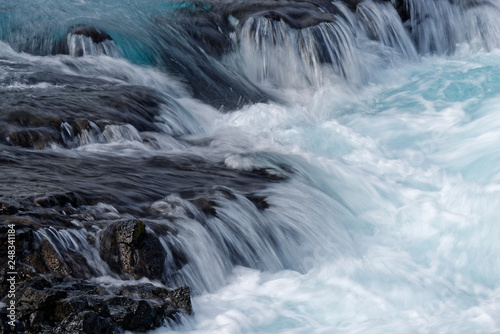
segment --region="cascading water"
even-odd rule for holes
[[[340,11],[341,15],[336,15],[333,22],[324,22],[317,25],[298,30],[291,27],[285,22],[263,17],[251,18],[242,23],[238,38],[239,44],[237,55],[246,76],[256,83],[266,83],[280,87],[292,87],[301,88],[313,86],[318,87],[331,80],[333,76],[340,76],[349,83],[365,84],[371,80],[373,68],[385,66],[389,63],[403,60],[417,60],[417,53],[407,33],[403,28],[400,19],[394,8],[388,4],[377,4],[367,0],[359,5],[356,13],[352,13],[341,3],[335,4],[335,8]],[[374,42],[372,36],[381,43]]]
[[[54,0],[44,4],[34,1],[0,4],[0,133],[1,199],[37,204],[30,219],[42,219],[35,234],[36,244],[48,243],[58,255],[79,264],[59,271],[100,282],[126,283],[130,277],[120,276],[101,252],[108,227],[117,221],[141,219],[158,240],[165,254],[164,269],[154,284],[189,285],[194,293],[194,317],[175,327],[156,329],[155,333],[179,332],[204,333],[494,333],[500,331],[500,278],[497,207],[499,203],[498,110],[500,103],[499,1],[362,1],[353,7],[352,2],[300,2],[232,4],[221,1],[205,3],[83,1],[75,3]],[[75,194],[60,211],[44,195],[61,192]],[[65,222],[66,226],[53,228],[40,217]]]
[[[481,0],[477,1],[432,1],[408,0],[406,5],[410,15],[408,25],[418,50],[423,54],[432,53],[446,53],[453,54],[458,46],[465,44],[476,50],[481,49],[490,50],[498,47],[498,35],[500,31],[500,26],[498,22],[499,9],[496,1]]]

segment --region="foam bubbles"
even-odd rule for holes
[[[273,272],[238,267],[234,269],[226,287],[194,297],[195,320],[183,327],[174,328],[174,332],[207,333],[490,333],[500,331],[500,324],[497,319],[499,295],[498,239],[500,235],[497,210],[500,204],[497,161],[498,97],[497,77],[483,74],[482,69],[499,63],[496,54],[465,59],[434,58],[396,71],[403,78],[396,83],[372,86],[353,97],[349,104],[339,103],[342,98],[332,94],[306,95],[301,103],[285,107],[271,104],[262,104],[219,118],[217,129],[225,129],[226,133],[245,133],[245,149],[259,148],[294,167],[293,184],[300,192],[316,195],[303,197],[286,185],[278,184],[266,194],[270,206],[266,215],[267,222],[307,221],[303,247],[316,242],[304,258],[306,271],[284,270]],[[260,161],[240,152],[226,157],[226,166],[247,170]]]

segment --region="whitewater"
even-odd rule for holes
[[[140,131],[130,125],[113,125],[64,142],[70,149],[52,143],[41,150],[60,159],[77,159],[85,169],[85,159],[107,159],[194,156],[243,174],[253,170],[269,170],[278,179],[255,191],[267,201],[264,211],[255,207],[233,181],[217,181],[214,192],[218,217],[207,217],[179,194],[161,188],[165,195],[149,204],[164,216],[152,219],[159,224],[174,224],[180,234],[162,239],[165,247],[174,245],[184,251],[189,261],[171,281],[192,286],[194,316],[182,319],[182,324],[156,329],[149,333],[500,333],[500,227],[498,215],[500,195],[500,1],[488,1],[460,6],[446,1],[411,0],[408,7],[411,18],[404,24],[390,3],[364,1],[353,15],[344,5],[338,5],[338,20],[298,30],[282,22],[259,16],[243,22],[231,18],[237,29],[237,49],[219,57],[217,65],[230,69],[272,98],[235,107],[216,106],[191,92],[178,73],[169,73],[167,61],[160,64],[154,38],[146,34],[145,13],[172,9],[170,3],[150,1],[140,11],[134,2],[112,12],[137,23],[132,29],[107,12],[109,5],[96,1],[92,10],[85,0],[59,4],[61,18],[69,7],[80,13],[93,10],[87,23],[108,29],[116,43],[109,52],[87,47],[88,56],[77,58],[66,55],[50,55],[49,41],[26,45],[20,36],[41,30],[29,26],[17,27],[16,34],[6,33],[5,25],[20,13],[4,18],[0,57],[0,90],[37,91],[50,88],[53,83],[29,82],[13,64],[27,65],[35,73],[41,68],[55,73],[146,87],[156,91],[174,106],[162,109],[160,131]],[[75,248],[93,260],[99,272],[98,281],[117,283],[83,239]],[[103,219],[134,216],[134,212],[99,203]],[[40,33],[59,31],[59,22]],[[35,44],[48,49],[32,53]],[[62,175],[58,183],[72,182]],[[69,45],[80,43],[73,38]]]
[[[279,152],[303,167],[309,183],[326,195],[320,201],[309,194],[300,199],[300,211],[305,212],[307,225],[318,224],[308,221],[311,210],[324,226],[321,231],[329,230],[333,224],[349,236],[338,241],[339,231],[324,237],[305,261],[312,267],[307,272],[285,271],[270,273],[239,267],[232,274],[229,285],[213,293],[206,293],[194,298],[195,323],[178,332],[204,333],[495,333],[499,330],[498,239],[499,232],[497,210],[499,203],[498,132],[499,52],[464,57],[430,57],[422,59],[418,65],[412,64],[384,73],[384,83],[370,85],[361,90],[345,91],[333,86],[302,98],[308,102],[289,108],[274,105],[259,105],[222,117],[217,126],[258,134],[253,142],[259,150]],[[274,201],[282,203],[296,192],[296,188],[283,191]],[[339,205],[349,213],[338,217],[328,212]],[[241,159],[239,167],[245,166],[249,159]]]

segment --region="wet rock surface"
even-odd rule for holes
[[[14,333],[117,333],[121,329],[142,332],[173,322],[178,322],[183,315],[190,315],[192,311],[189,288],[168,289],[160,285],[130,281],[113,280],[109,283],[100,283],[89,280],[100,275],[93,266],[97,264],[82,254],[76,254],[64,247],[52,245],[54,241],[64,242],[60,239],[41,239],[35,227],[16,224],[16,289],[14,298],[9,299],[8,294],[10,286],[7,264],[7,235],[8,225],[0,225],[1,239],[0,251],[2,255],[0,285],[2,296],[7,296],[2,301],[9,304],[11,299],[15,300],[17,321]],[[157,238],[146,232],[144,223],[137,221],[114,223],[115,232],[110,238],[117,238],[112,241],[105,239],[108,237],[105,233],[99,243],[116,245],[114,241],[131,248],[119,248],[115,250],[122,266],[121,277],[126,276],[129,272],[138,277],[157,278],[164,269],[164,260],[155,259],[159,249],[163,249]],[[7,311],[4,307],[0,312],[1,319],[6,320]],[[12,328],[3,322],[4,329],[12,333]],[[67,251],[63,254],[59,253],[63,249]]]
[[[208,19],[195,19],[192,23],[190,17],[185,17],[179,26],[184,26],[184,31],[180,30],[178,26],[172,25],[172,18],[160,15],[156,15],[152,23],[158,40],[156,45],[152,46],[156,55],[156,61],[162,69],[181,78],[188,86],[193,96],[223,111],[231,111],[248,104],[268,101],[274,98],[253,84],[240,74],[223,65],[215,56],[226,53],[226,48],[230,47],[229,36],[226,32],[219,31],[219,25]],[[199,34],[199,42],[193,42],[190,38]],[[207,27],[207,31],[199,29]]]
[[[302,29],[314,26],[326,22],[335,22],[335,15],[342,13],[334,3],[340,3],[345,5],[354,12],[361,0],[328,1],[324,0],[302,0],[258,1],[254,0],[241,2],[222,0],[210,1],[179,2],[179,4],[190,4],[185,6],[180,5],[176,12],[177,16],[174,21],[201,47],[209,54],[219,56],[233,50],[230,33],[238,29],[235,24],[241,25],[250,18],[259,16],[287,23],[291,28]],[[402,1],[397,1],[398,8],[403,6]],[[383,2],[390,0],[376,0]]]
[[[15,298],[18,321],[14,332],[21,333],[57,333],[64,334],[83,333],[87,334],[104,333],[120,333],[122,329],[137,332],[143,332],[163,325],[169,322],[177,322],[182,315],[190,315],[192,311],[190,301],[189,288],[168,289],[148,283],[141,283],[128,286],[106,286],[97,284],[93,282],[66,277],[54,276],[43,277],[38,275],[31,279],[18,285]],[[5,310],[0,310],[3,319],[6,315]]]
[[[269,209],[270,205],[261,191],[271,184],[288,180],[291,169],[270,162],[268,167],[242,171],[228,168],[223,161],[207,160],[197,154],[169,154],[162,151],[135,155],[116,155],[106,152],[78,150],[83,145],[100,141],[109,127],[122,126],[135,130],[132,141],[155,149],[155,133],[164,131],[161,117],[182,109],[168,94],[145,87],[128,84],[126,79],[116,78],[107,80],[83,73],[78,60],[56,56],[57,66],[38,66],[35,60],[13,62],[0,58],[0,68],[6,71],[0,82],[0,271],[0,293],[7,296],[7,232],[9,223],[16,226],[16,304],[19,317],[15,333],[117,333],[123,330],[143,332],[170,322],[179,322],[183,316],[192,314],[189,287],[170,289],[182,285],[179,272],[192,261],[175,237],[182,222],[194,220],[204,227],[208,221],[224,217],[224,201],[245,201],[249,211],[259,213]],[[152,23],[156,30],[153,34],[168,45],[168,49],[154,48],[160,67],[181,75],[199,98],[223,110],[231,110],[248,103],[267,101],[270,97],[236,73],[226,69],[218,60],[234,45],[228,34],[234,30],[227,18],[230,14],[243,21],[255,14],[283,20],[298,28],[328,20],[327,16],[316,12],[317,6],[306,3],[275,10],[270,1],[268,8],[258,9],[249,4],[239,15],[236,7],[225,7],[223,16],[200,15],[196,20],[188,13],[177,20],[188,38],[195,38],[188,44],[163,16],[155,16]],[[72,26],[66,33],[91,39],[95,44],[110,41],[111,37],[105,32],[89,26]],[[180,137],[190,132],[185,129],[168,133],[187,145],[210,146],[210,138],[204,145]],[[225,265],[249,264],[230,246],[226,246],[233,254]],[[5,306],[0,312],[0,334],[12,331],[5,321]],[[148,280],[160,281],[160,285],[152,285]],[[110,282],[99,280],[109,275]],[[230,225],[238,223],[226,217]]]
[[[151,279],[161,279],[164,271],[166,254],[159,240],[151,232],[147,232],[145,225],[141,220],[134,220],[108,225],[103,232],[103,236],[100,249],[100,255],[108,264],[112,270],[119,274],[129,274],[136,279],[143,277],[147,277]]]
[[[141,157],[114,157],[104,153],[75,152],[68,156],[65,152],[48,151],[21,151],[16,147],[3,146],[0,158],[0,167],[4,169],[0,179],[0,203],[4,203],[0,209],[2,215],[10,215],[19,220],[32,220],[34,225],[72,227],[74,219],[86,219],[86,207],[102,203],[111,205],[120,212],[131,214],[137,217],[148,217],[150,204],[172,193],[177,194],[189,201],[202,197],[209,201],[218,186],[224,186],[249,196],[271,183],[286,181],[290,172],[282,166],[274,166],[267,169],[256,169],[249,171],[241,171],[227,168],[221,163],[208,162],[196,157],[186,155]],[[209,209],[207,205],[199,201],[201,207]]]
[[[94,43],[100,43],[106,40],[112,40],[111,36],[109,34],[94,27],[86,25],[77,25],[70,27],[68,30],[68,34],[79,35],[80,35],[91,38]]]
[[[109,156],[100,158],[95,154],[69,158],[54,151],[38,151],[0,145],[3,154],[0,158],[0,165],[5,172],[0,176],[0,292],[6,297],[9,286],[7,280],[7,232],[9,224],[14,224],[16,231],[16,261],[17,281],[16,302],[19,307],[19,333],[115,333],[118,328],[136,331],[145,331],[169,322],[175,322],[192,312],[189,288],[171,290],[143,283],[117,287],[94,280],[107,274],[120,282],[142,279],[158,280],[166,286],[177,287],[183,280],[179,273],[192,260],[177,242],[165,242],[174,239],[179,227],[176,219],[197,219],[201,224],[220,215],[220,200],[238,201],[242,198],[262,212],[270,207],[265,198],[258,192],[271,183],[286,182],[292,170],[288,167],[277,165],[272,168],[238,171],[188,156],[140,158],[120,157],[115,160]],[[236,264],[245,264],[236,256],[231,260]],[[170,193],[176,194],[173,199],[164,197]]]
[[[217,0],[213,1],[179,1],[173,4],[174,13],[159,13],[153,16],[152,23],[158,43],[150,46],[156,63],[167,71],[178,75],[191,89],[193,96],[223,111],[238,109],[247,104],[271,101],[283,102],[279,97],[256,86],[241,73],[232,70],[224,64],[223,57],[238,48],[238,34],[245,22],[252,18],[263,17],[277,22],[281,21],[287,24],[290,28],[298,30],[317,26],[323,23],[335,22],[338,16],[343,16],[342,10],[337,5],[347,6],[347,10],[356,11],[360,0],[329,1],[325,0],[288,0],[240,1]],[[384,2],[389,0],[377,0]]]
[[[0,142],[8,145],[39,149],[45,148],[55,144],[65,147],[74,147],[81,143],[85,143],[85,138],[100,135],[107,125],[122,125],[129,124],[139,131],[148,131],[159,130],[154,122],[161,122],[157,117],[160,111],[160,105],[166,105],[168,102],[151,89],[137,86],[111,83],[103,80],[86,78],[49,72],[30,72],[31,68],[27,67],[22,79],[16,77],[16,81],[21,80],[28,88],[0,90]],[[46,89],[39,89],[38,85],[47,85]]]

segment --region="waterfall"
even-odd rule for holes
[[[410,0],[407,5],[410,17],[408,27],[418,50],[423,54],[434,53],[454,53],[458,45],[465,45],[475,50],[491,50],[498,47],[500,28],[497,18],[499,14],[499,8],[497,3],[493,1],[428,1]]]
[[[109,313],[88,309],[66,313],[38,315],[20,317],[23,326],[43,326],[53,331],[76,327],[77,317],[95,313],[97,324],[147,331],[213,333],[338,333],[498,333],[500,278],[497,213],[500,175],[498,141],[500,94],[500,3],[495,0],[314,1],[198,1],[190,2],[62,0],[16,2],[5,0],[0,10],[0,229],[14,223],[18,232],[19,287],[43,291],[57,291],[58,304],[89,291],[91,297],[151,306],[173,301],[165,288],[190,287],[194,308],[169,304],[155,319],[131,328],[117,305],[110,304]],[[9,304],[1,299],[0,315]]]
[[[359,5],[356,13],[351,12],[341,4],[336,4],[339,14],[334,15],[334,22],[327,22],[301,29],[293,29],[286,22],[260,16],[251,18],[242,23],[238,35],[238,50],[237,57],[244,72],[253,82],[266,83],[280,87],[292,87],[321,86],[332,73],[356,84],[365,84],[369,81],[374,68],[384,67],[393,62],[404,60],[417,60],[417,54],[408,34],[403,28],[397,12],[391,5],[366,1]]]
[[[84,56],[89,55],[105,55],[117,58],[119,53],[117,49],[116,45],[113,41],[107,40],[97,43],[92,40],[92,38],[81,35],[69,34],[68,33],[67,42],[69,49],[69,54],[74,57]]]

